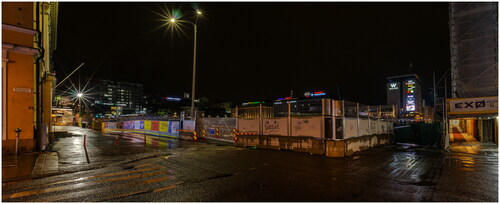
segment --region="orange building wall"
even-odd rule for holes
[[[6,154],[14,152],[16,135],[14,129],[19,128],[23,129],[20,135],[19,148],[19,152],[31,152],[34,148],[34,138],[35,99],[35,68],[34,64],[35,58],[35,53],[20,51],[15,48],[8,49],[2,59],[7,60],[7,64],[3,63],[2,67],[4,75],[2,79],[4,83],[3,91],[6,93],[6,98],[1,98],[7,109],[3,111],[5,126],[2,126],[6,133],[6,140],[2,140],[2,153]],[[13,26],[19,27],[13,30],[6,28],[2,28],[2,44],[8,44],[17,45],[30,48],[34,48],[34,32],[32,32],[34,20],[34,2],[2,2],[2,23]],[[31,89],[30,93],[22,93],[14,92],[14,88],[20,88]],[[21,29],[28,29],[29,33]]]
[[[33,56],[25,54],[15,53],[9,53],[9,60],[13,61],[15,62],[8,63],[7,80],[7,91],[8,95],[7,104],[7,115],[8,127],[7,129],[8,135],[7,139],[15,139],[15,134],[13,130],[16,128],[21,128],[22,132],[20,138],[23,139],[32,139],[34,134],[33,129],[34,123],[33,119],[34,109],[34,95],[33,91],[34,85],[34,73]],[[13,88],[26,88],[31,89],[31,93],[18,93],[14,92]]]
[[[34,3],[32,2],[2,2],[2,23],[25,28],[32,29],[34,28],[33,22],[34,16],[33,18]]]
[[[2,30],[2,42],[4,43],[8,43],[17,45],[21,45],[27,47],[33,47],[33,35],[31,34],[21,33],[14,31],[3,29]]]

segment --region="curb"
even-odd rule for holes
[[[222,145],[229,146],[233,146],[236,144],[231,140],[227,141],[229,140],[217,139],[213,138],[205,137],[206,142],[212,144]]]

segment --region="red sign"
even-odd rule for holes
[[[151,130],[158,131],[159,131],[159,121],[152,121],[151,128]]]

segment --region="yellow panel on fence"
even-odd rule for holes
[[[144,123],[144,130],[151,130],[151,124],[152,124],[150,120],[145,120]]]
[[[159,131],[162,132],[168,132],[168,123],[170,122],[166,121],[160,121],[159,124]]]

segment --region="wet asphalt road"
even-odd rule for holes
[[[433,149],[401,145],[391,145],[375,148],[348,158],[331,158],[287,151],[262,150],[165,139],[151,139],[145,146],[141,134],[120,134],[120,146],[114,146],[115,135],[95,135],[88,138],[87,150],[90,160],[89,165],[75,143],[80,137],[76,135],[59,138],[53,149],[58,149],[60,157],[60,169],[65,169],[65,174],[2,186],[2,201],[40,201],[45,202],[68,201],[105,201],[109,202],[128,201],[168,202],[175,201],[425,201],[498,201],[498,155],[496,146],[484,146],[473,151],[448,153]],[[73,147],[66,147],[60,144],[65,144]]]

